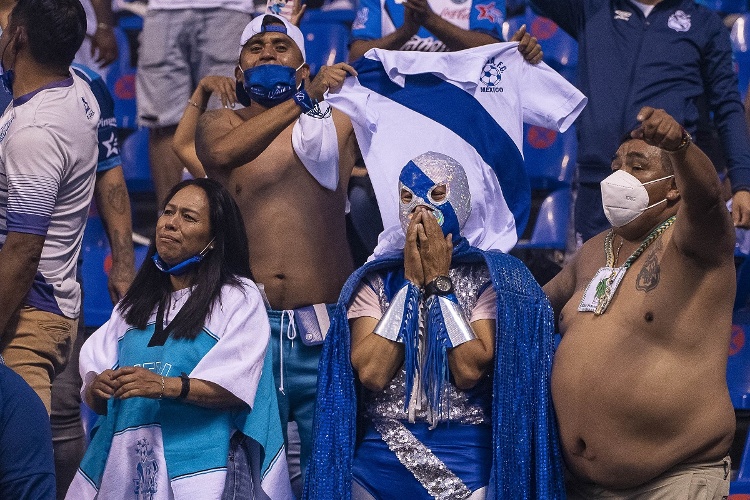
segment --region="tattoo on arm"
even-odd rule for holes
[[[132,241],[125,234],[118,230],[114,230],[110,244],[113,254],[118,255],[126,255],[129,253],[133,253],[132,246]]]
[[[124,185],[115,185],[107,190],[106,196],[107,204],[118,214],[123,214],[126,212],[128,199],[128,194]]]
[[[660,271],[659,254],[662,248],[662,242],[660,237],[654,243],[652,248],[648,254],[644,263],[636,279],[636,289],[640,291],[648,292],[654,289],[658,286],[660,278]]]

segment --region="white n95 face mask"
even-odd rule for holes
[[[666,201],[666,198],[651,205],[648,204],[649,198],[645,185],[671,178],[675,175],[668,176],[642,183],[633,175],[623,170],[617,170],[600,183],[601,187],[602,201],[605,215],[613,227],[621,227],[634,220],[646,210]]]

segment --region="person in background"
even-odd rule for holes
[[[408,0],[401,2],[394,0],[363,0],[360,4],[352,29],[352,41],[350,45],[349,60],[355,61],[371,48],[431,52],[456,51],[503,41],[502,33],[505,5],[504,1],[483,3],[476,0],[460,2],[441,0]],[[536,43],[526,31],[524,25],[516,32],[511,40],[520,42],[519,48],[523,53],[527,45]],[[541,46],[526,59],[534,64],[542,60]]]
[[[611,155],[617,148],[622,137],[637,126],[633,119],[643,106],[663,109],[691,134],[696,135],[700,118],[699,101],[704,95],[718,130],[727,164],[733,195],[732,218],[737,227],[750,227],[750,143],[732,60],[732,50],[728,31],[717,14],[692,0],[530,0],[532,5],[578,41],[578,88],[590,99],[577,123],[578,144],[574,224],[577,246],[610,227],[602,207],[600,183],[610,172]]]
[[[206,111],[211,95],[216,94],[219,98],[224,108],[233,108],[237,105],[234,78],[212,75],[202,78],[192,95],[176,129],[173,141],[173,150],[190,174],[195,178],[207,177],[203,167],[195,151],[195,132],[200,116]]]
[[[2,249],[0,253],[0,280],[14,284],[0,290],[0,349],[7,365],[19,373],[40,396],[49,411],[51,403],[51,383],[67,363],[76,333],[81,304],[80,287],[76,280],[76,266],[95,182],[97,139],[100,110],[90,86],[69,69],[84,36],[85,16],[79,0],[19,0],[13,8],[7,25],[0,36],[0,62],[4,70],[2,80],[14,97],[0,120],[0,202],[0,222]]]
[[[38,396],[24,380],[4,364],[0,363],[0,498],[19,500],[55,500],[55,471],[49,419],[44,405]]]
[[[117,59],[119,51],[114,32],[114,16],[112,10],[112,0],[80,0],[86,12],[87,22],[86,36],[75,58],[75,62],[88,67],[104,78],[106,78],[110,65]]]
[[[252,0],[190,0],[178,2],[171,0],[150,0],[144,21],[136,75],[136,100],[139,126],[149,127],[149,149],[152,178],[158,206],[163,206],[166,194],[181,179],[184,166],[173,150],[173,137],[184,108],[201,79],[208,75],[232,76],[236,61],[235,37],[221,35],[227,33],[239,33],[250,20],[254,7]],[[218,107],[218,99],[210,106]]]

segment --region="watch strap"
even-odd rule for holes
[[[687,130],[683,126],[682,131],[682,137],[681,142],[676,149],[669,151],[672,153],[680,151],[685,149],[693,142],[692,137]]]
[[[453,293],[454,289],[452,281],[449,276],[442,275],[437,277],[425,285],[425,295],[429,297],[433,295],[444,296]],[[437,285],[438,280],[447,280],[450,284],[449,290],[441,290]]]
[[[183,371],[180,375],[182,385],[180,393],[176,399],[181,400],[185,399],[188,395],[190,390],[190,379],[188,375]]]

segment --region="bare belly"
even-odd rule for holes
[[[289,309],[319,303],[335,303],[346,280],[353,271],[353,262],[346,238],[345,233],[333,231],[327,236],[296,231],[292,231],[284,235],[275,232],[272,237],[250,243],[250,253],[251,267],[255,281],[262,284],[272,309]]]
[[[593,330],[570,327],[557,351],[553,367],[552,388],[566,464],[576,476],[609,488],[626,488],[643,484],[677,464],[721,459],[728,451],[734,432],[734,413],[729,399],[723,372],[717,374],[717,358],[710,359],[702,352],[679,351],[607,328]]]
[[[312,304],[336,302],[343,285],[353,270],[353,262],[347,241],[345,215],[346,191],[343,182],[335,192],[321,187],[295,157],[289,145],[291,138],[291,125],[252,163],[235,170],[227,183],[242,212],[248,239],[251,271],[256,282],[261,284],[273,309],[291,309]]]

